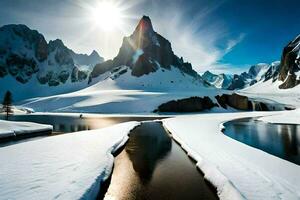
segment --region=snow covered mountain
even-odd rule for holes
[[[109,60],[95,66],[90,77],[90,82],[98,82],[100,77],[107,73],[109,74],[109,78],[115,80],[114,82],[122,88],[128,88],[148,89],[146,88],[165,89],[167,88],[172,89],[178,88],[177,86],[190,88],[193,87],[197,88],[203,85],[203,81],[200,75],[195,71],[193,69],[190,63],[184,62],[183,58],[176,56],[172,50],[171,43],[163,37],[154,31],[150,18],[143,15],[132,35],[123,38],[123,42],[118,54],[113,60]]]
[[[13,93],[17,93],[17,99],[19,99],[20,93],[24,93],[24,85],[34,82],[35,83],[30,85],[37,88],[41,85],[50,86],[60,86],[80,82],[86,80],[95,63],[103,62],[103,59],[94,51],[91,55],[77,54],[65,46],[62,41],[58,39],[53,41],[47,42],[42,34],[35,30],[30,29],[24,25],[6,25],[0,28],[0,93],[7,90],[11,90]],[[42,95],[43,91],[37,92],[33,95],[21,95],[27,98]],[[55,90],[51,89],[53,92],[49,94],[56,94]]]
[[[275,62],[271,64],[261,63],[254,65],[249,68],[248,72],[244,72],[239,75],[234,75],[232,81],[231,85],[227,88],[231,90],[240,89],[250,86],[258,82],[259,81],[264,79],[265,75],[271,66],[276,65],[278,65],[278,62]]]
[[[210,84],[211,85],[215,86],[216,88],[229,89],[227,88],[231,85],[233,77],[232,75],[227,75],[223,73],[221,74],[214,74],[209,71],[206,71],[202,76],[203,80],[204,80]]]
[[[231,75],[219,74],[214,74],[208,71],[205,72],[202,76],[203,79],[211,85],[212,85],[217,88],[219,88],[231,90],[242,89],[246,87],[250,86],[260,81],[267,80],[270,76],[271,78],[276,71],[277,71],[279,64],[279,62],[274,62],[270,64],[262,63],[261,63],[254,65],[249,68],[248,72],[244,72],[238,75],[238,74]]]

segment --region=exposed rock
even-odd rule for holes
[[[236,94],[237,93],[234,93],[230,95],[226,94],[224,94],[220,96],[219,95],[215,97],[217,100],[220,106],[221,106],[226,109],[227,109],[227,106],[229,106],[236,109],[248,111],[248,110],[252,110],[252,106],[248,99],[248,97]]]
[[[299,59],[300,53],[300,35],[299,35],[285,47],[282,54],[281,62],[278,76],[278,80],[285,82],[283,83],[278,87],[281,89],[285,89],[294,87],[299,84],[300,84],[300,77],[295,74],[298,73],[299,75],[300,67],[300,57]]]
[[[208,97],[206,96],[202,98],[200,97],[192,97],[184,99],[176,100],[174,100],[161,104],[155,112],[198,112],[211,109],[212,108],[218,106]]]
[[[215,97],[217,100],[220,106],[227,110],[228,106],[239,110],[250,111],[268,111],[270,110],[266,104],[267,103],[262,102],[249,100],[247,96],[240,95],[235,93],[232,94],[224,94],[220,96],[219,95]]]

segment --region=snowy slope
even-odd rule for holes
[[[169,70],[161,69],[154,73],[138,77],[131,76],[131,72],[130,69],[125,73],[115,79],[114,78],[119,73],[106,74],[102,75],[101,80],[97,83],[87,88],[71,93],[47,97],[31,99],[24,102],[21,102],[22,106],[32,108],[36,111],[72,112],[112,113],[148,113],[152,112],[162,103],[175,99],[179,99],[194,96],[209,96],[213,97],[224,92],[224,91],[209,87],[204,86],[193,77],[181,73],[175,68]],[[127,67],[123,66],[122,70]]]
[[[61,199],[65,200],[84,199],[96,199],[102,182],[107,179],[111,172],[113,163],[113,157],[111,153],[115,151],[125,143],[128,138],[129,131],[139,123],[135,122],[129,122],[116,125],[103,129],[65,134],[17,144],[0,148],[0,159],[2,164],[0,166],[0,199]]]
[[[197,161],[197,165],[205,175],[205,178],[215,186],[217,187],[219,199],[231,200],[236,199],[266,200],[271,199],[287,199],[291,200],[300,198],[300,180],[297,175],[300,174],[300,166],[271,155],[262,151],[249,146],[232,139],[221,133],[222,123],[231,120],[244,117],[266,116],[267,115],[278,114],[281,112],[267,112],[263,113],[251,112],[246,113],[209,114],[207,114],[177,117],[163,120],[163,124],[172,134],[174,139],[178,141],[181,145],[188,153],[192,157]]]
[[[276,101],[276,102],[284,104],[289,105],[296,108],[300,108],[300,87],[299,85],[289,89],[279,89],[279,87],[282,83],[282,82],[278,80],[274,81],[271,79],[267,81],[261,81],[249,87],[242,90],[238,91],[239,94],[248,96],[249,97],[256,99],[268,99]]]
[[[35,123],[27,122],[16,122],[10,121],[0,120],[0,139],[17,136],[20,135],[28,134],[36,132],[51,131],[53,130],[53,127],[50,125],[39,124]]]

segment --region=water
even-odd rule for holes
[[[80,115],[76,116],[72,116],[54,115],[53,114],[49,115],[39,115],[33,114],[35,115],[15,115],[10,117],[9,120],[16,121],[23,121],[39,123],[45,124],[49,124],[53,126],[53,132],[44,132],[24,135],[13,138],[5,139],[0,140],[0,147],[2,147],[19,143],[40,139],[44,137],[54,136],[60,134],[68,133],[72,132],[97,129],[107,127],[116,124],[124,122],[133,121],[141,121],[158,119],[162,119],[164,117],[154,116],[156,117],[146,116],[112,116],[108,117],[104,116],[105,117],[99,116],[86,117],[83,115],[80,119]]]
[[[277,124],[265,123],[261,121],[258,121],[252,118],[248,118],[244,119],[240,119],[225,123],[225,127],[224,134],[232,138],[248,145],[262,150],[273,155],[294,163],[300,166],[300,125],[282,124]]]
[[[124,122],[133,121],[141,121],[158,119],[162,119],[164,117],[138,116],[113,116],[105,117],[107,116],[101,117],[103,116],[95,117],[85,117],[84,113],[81,118],[79,113],[78,116],[52,115],[40,115],[36,114],[32,115],[15,115],[10,117],[9,120],[16,121],[23,121],[54,125],[53,126],[53,131],[55,134],[60,133],[67,133],[79,131],[90,130],[102,128],[110,126],[116,124]]]
[[[208,200],[213,199],[217,199],[215,192],[211,189],[197,169],[195,163],[193,163],[179,146],[170,138],[168,134],[159,122],[147,122],[136,128],[130,134],[130,138],[124,149],[115,159],[115,164],[110,184],[104,199],[132,200],[143,199],[143,200],[186,199],[203,199]]]

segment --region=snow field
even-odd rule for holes
[[[72,200],[77,199],[96,199],[101,186],[101,183],[107,179],[111,173],[113,164],[113,153],[127,141],[129,131],[139,124],[138,122],[129,122],[119,124],[106,128],[97,130],[78,132],[44,138],[37,140],[21,143],[0,148],[0,159],[2,164],[0,166],[0,199],[68,199]]]
[[[28,134],[36,133],[41,132],[52,131],[53,129],[52,125],[48,125],[35,123],[29,122],[16,122],[12,121],[0,120],[0,139],[1,139],[18,136]]]

